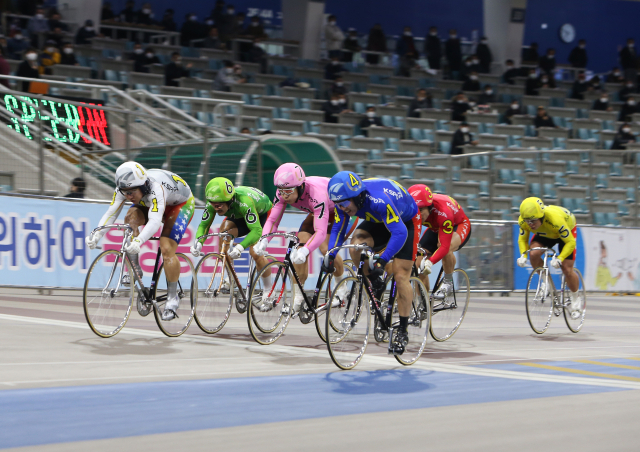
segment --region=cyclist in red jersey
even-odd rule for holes
[[[451,197],[439,194],[433,195],[431,191],[426,185],[418,184],[409,188],[409,192],[417,203],[424,224],[427,228],[420,241],[420,246],[428,252],[428,258],[419,258],[420,276],[428,287],[428,275],[431,271],[432,265],[442,260],[444,271],[443,283],[434,295],[435,298],[443,298],[445,294],[450,294],[453,286],[453,272],[455,268],[456,259],[453,253],[461,249],[469,240],[471,233],[471,224],[460,205]]]

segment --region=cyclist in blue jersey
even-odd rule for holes
[[[421,229],[420,212],[411,195],[396,181],[385,179],[368,179],[364,181],[355,173],[348,171],[342,171],[333,176],[328,185],[329,197],[336,205],[334,222],[329,242],[329,248],[341,246],[344,241],[350,216],[356,216],[365,220],[355,229],[351,244],[365,244],[377,251],[385,249],[375,263],[372,271],[368,273],[368,266],[364,266],[373,284],[379,286],[382,282],[385,265],[393,259],[393,273],[397,284],[400,325],[392,341],[390,349],[394,354],[402,354],[408,341],[407,329],[413,295],[409,279],[416,255]],[[360,262],[360,252],[350,249],[353,262]],[[333,256],[329,257],[329,270],[331,270]]]

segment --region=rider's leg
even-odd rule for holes
[[[543,261],[542,256],[544,251],[538,250],[534,250],[529,252],[529,256],[532,268],[537,268],[543,266]],[[535,240],[530,243],[530,248],[543,247],[545,246]]]
[[[370,247],[374,247],[374,240],[371,234],[363,229],[357,228],[354,232],[351,244],[365,244]],[[350,255],[353,262],[358,266],[360,262],[362,251],[354,249],[349,249]],[[369,271],[368,265],[364,265],[364,273],[368,275]]]
[[[139,234],[139,227],[146,224],[146,220],[145,215],[141,208],[134,206],[127,211],[124,220],[125,224],[129,224],[133,229],[133,237],[137,237]],[[143,273],[139,263],[139,255],[127,253],[127,255],[133,267],[134,272],[138,275],[139,278],[142,278]]]
[[[172,239],[167,237],[160,237],[160,247],[163,258],[163,266],[166,278],[168,283],[174,282],[174,283],[178,281],[180,274],[180,264],[178,259],[175,255],[178,245],[179,244]]]
[[[304,263],[300,264],[293,264],[294,268],[303,287],[306,280],[308,276],[309,271],[308,264],[309,257],[308,256]],[[300,231],[298,234],[298,238],[301,244],[307,243],[310,238],[312,234],[305,232]]]
[[[562,263],[561,268],[568,286],[569,290],[574,293],[579,290],[579,278],[577,274],[573,270],[575,261],[567,258]]]
[[[397,297],[399,317],[409,317],[411,313],[411,308],[413,297],[413,290],[409,280],[414,261],[395,258],[393,260],[393,271],[396,284],[398,297]]]

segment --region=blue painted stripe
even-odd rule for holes
[[[624,389],[543,382],[423,371],[415,368],[383,371],[315,374],[269,377],[144,383],[0,391],[0,448],[177,432],[344,415],[557,396],[618,391]]]
[[[536,361],[535,364],[578,370],[621,376],[640,378],[640,370],[618,368],[614,367],[585,363],[570,361]],[[557,375],[579,377],[587,379],[602,379],[603,377],[588,375],[580,375],[573,373],[556,370],[533,367],[520,364],[499,364],[497,365],[484,365],[479,367],[528,373],[536,373],[548,375]],[[599,361],[605,363],[621,364],[634,366],[633,361],[625,359],[595,359],[592,361]],[[640,362],[636,361],[638,367],[640,367]]]

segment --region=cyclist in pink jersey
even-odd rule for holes
[[[328,247],[329,234],[334,218],[334,203],[329,199],[327,190],[329,179],[322,177],[306,177],[301,167],[293,163],[285,163],[276,170],[274,177],[274,184],[278,189],[269,218],[263,228],[263,235],[276,231],[288,204],[309,213],[298,230],[298,237],[302,246],[292,252],[291,260],[302,284],[306,281],[308,274],[308,256],[318,247],[323,255],[327,253]],[[341,257],[337,256],[335,260],[324,270],[331,272],[335,269],[334,275],[335,283],[342,279],[344,269]],[[255,252],[260,255],[267,255],[268,238],[263,238],[254,247]],[[299,311],[303,298],[302,294],[297,293],[294,302],[294,310]]]

